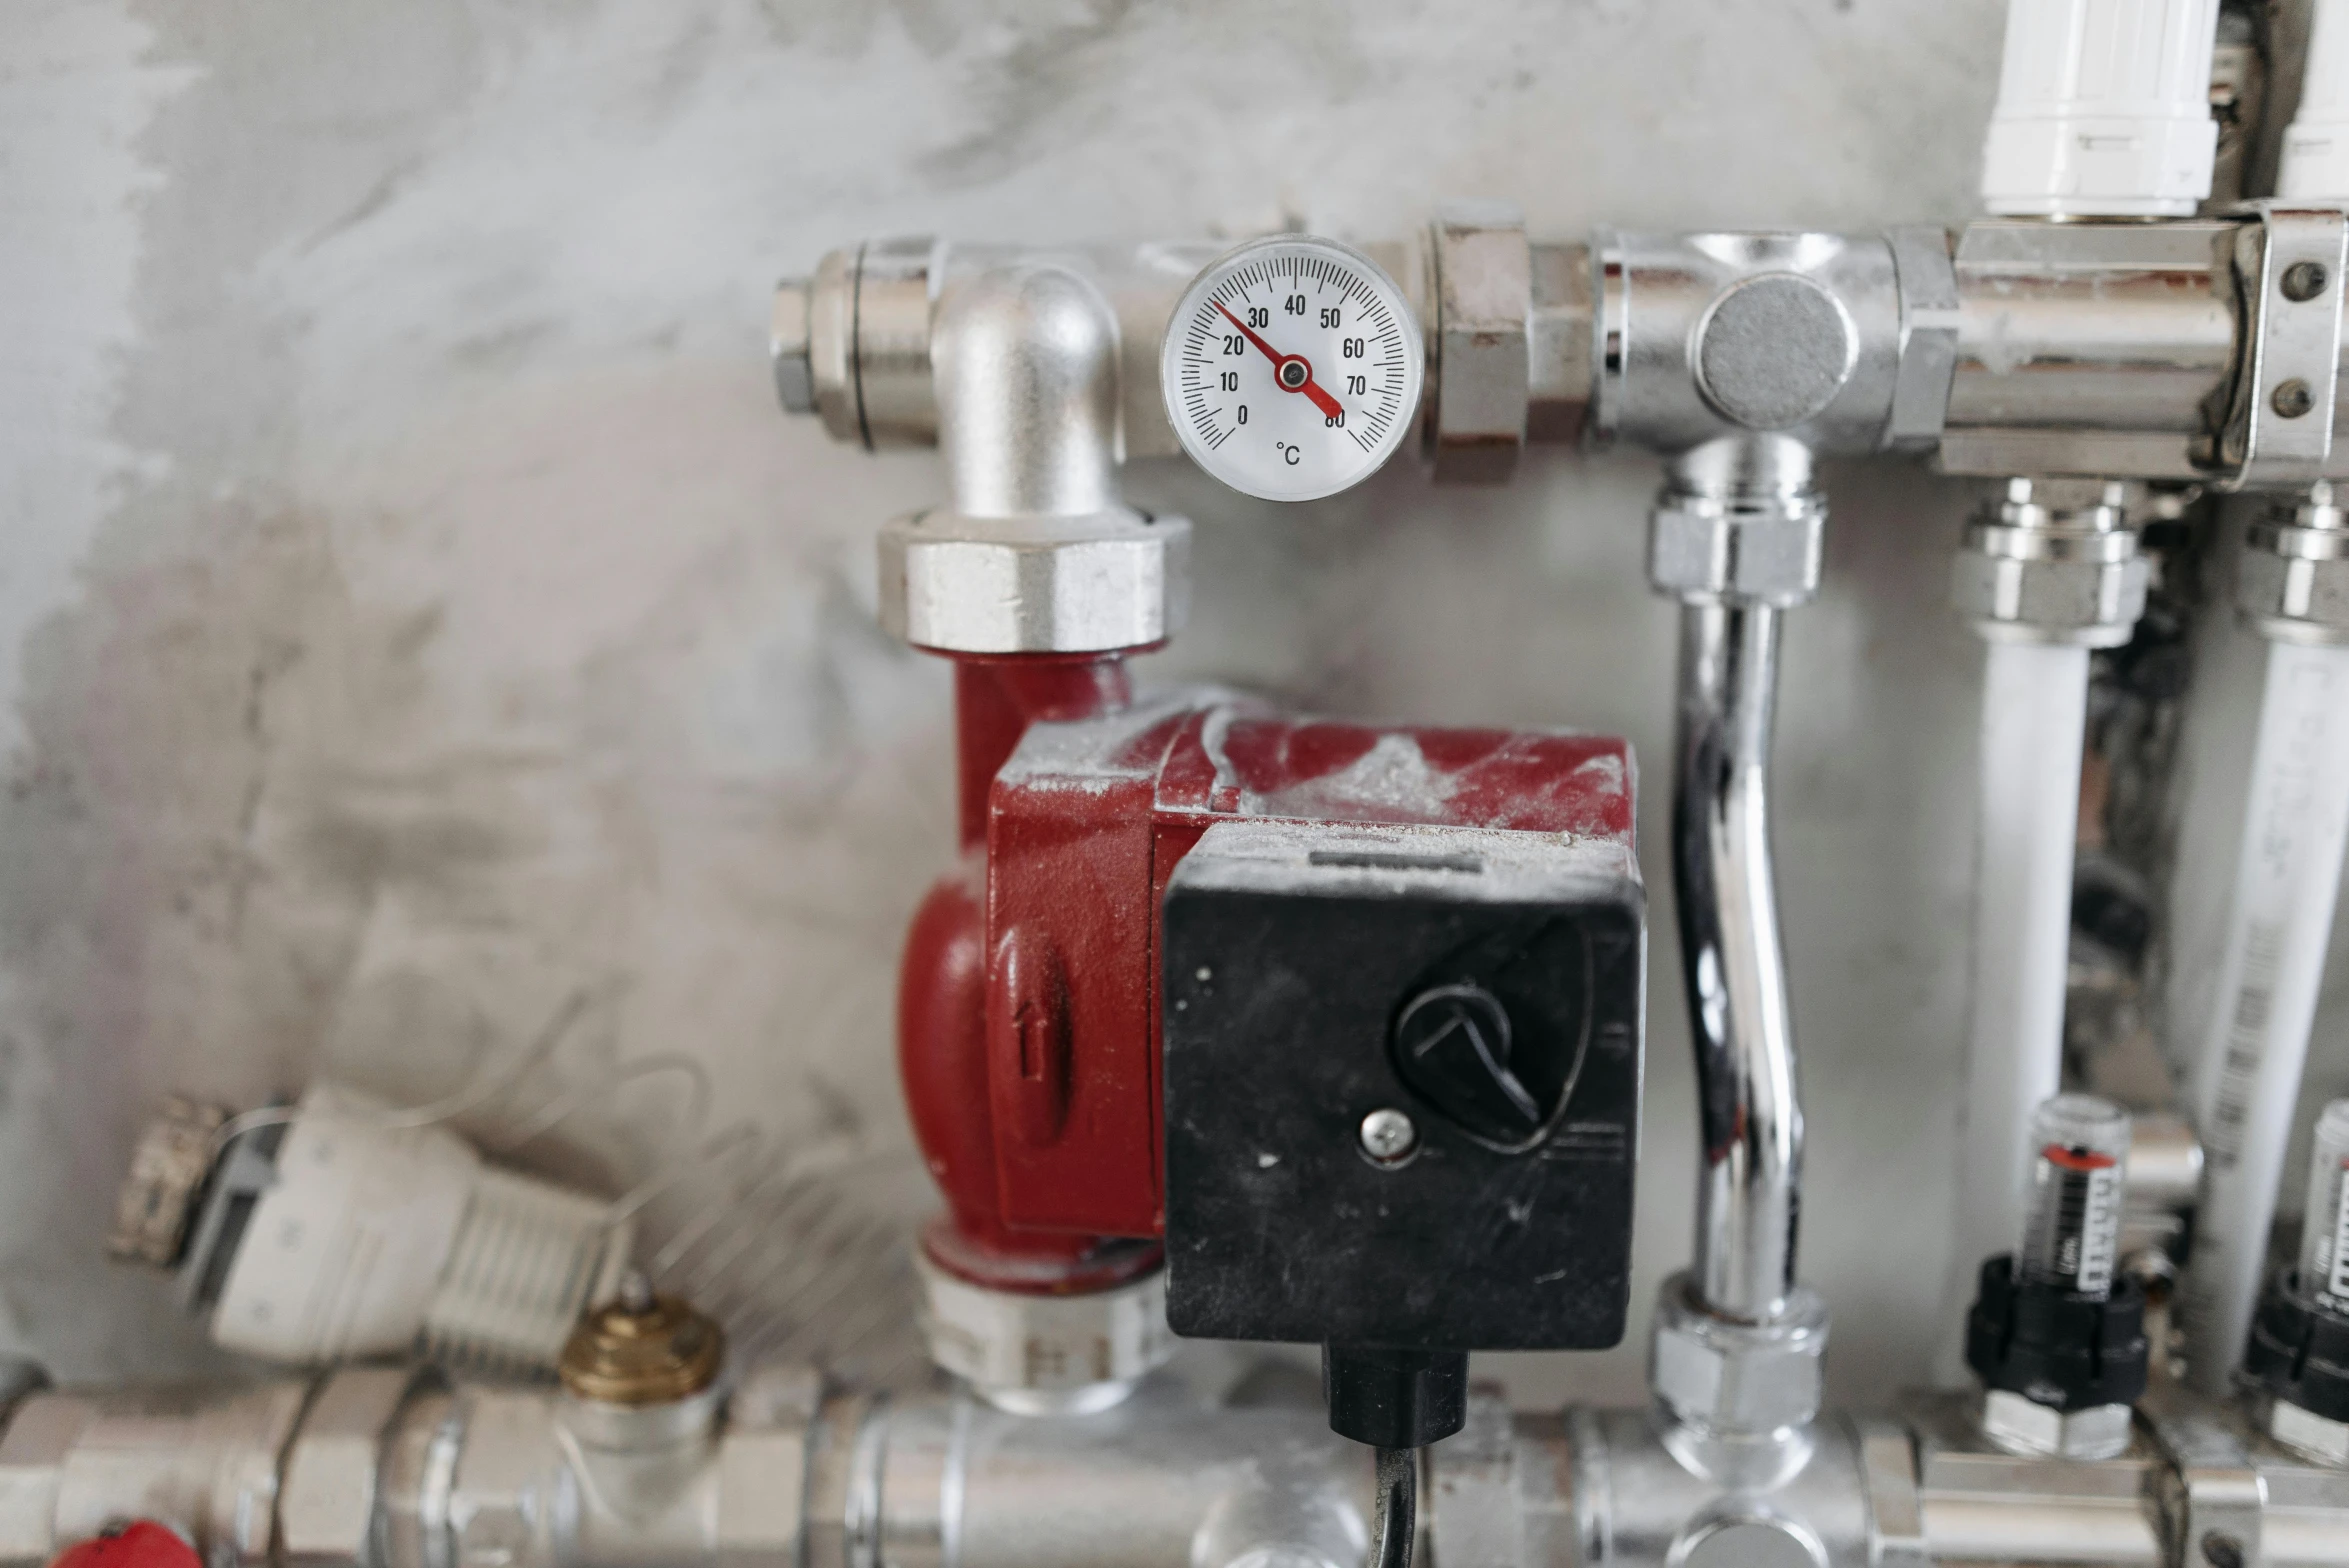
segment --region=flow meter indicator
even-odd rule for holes
[[[1216,260],[1191,284],[1171,319],[1162,354],[1162,385],[1170,419],[1185,449],[1200,466],[1235,490],[1268,500],[1303,502],[1351,488],[1382,466],[1400,443],[1417,407],[1424,378],[1420,328],[1399,286],[1365,255],[1334,241],[1306,235],[1253,241]]]

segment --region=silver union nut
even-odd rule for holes
[[[2325,1417],[2279,1398],[2272,1401],[2267,1414],[2267,1431],[2280,1443],[2313,1460],[2336,1467],[2349,1466],[2349,1423]]]
[[[2056,642],[2092,647],[2114,647],[2126,642],[2144,609],[2148,583],[2148,563],[2137,552],[2133,533],[2120,532],[2110,535],[2053,535],[2031,541],[2025,550],[2003,549],[2012,540],[1969,538],[1969,547],[1958,554],[1953,565],[1952,589],[1954,606],[1982,635],[1995,639]],[[2016,530],[1984,527],[1975,534],[2014,534]]]
[[[1187,614],[1190,523],[1180,517],[1114,513],[1084,518],[981,519],[937,510],[892,521],[880,533],[880,618],[885,629],[923,648],[968,653],[1094,652],[1161,642],[1179,629]]]
[[[1438,480],[1502,481],[1512,473],[1525,442],[1528,416],[1532,257],[1522,213],[1501,204],[1482,203],[1453,206],[1440,215],[1430,233],[1438,301],[1436,347],[1429,385],[1434,413],[1429,430]]]
[[[1827,1338],[1827,1311],[1817,1294],[1797,1288],[1779,1319],[1769,1324],[1746,1324],[1713,1316],[1694,1303],[1685,1274],[1667,1279],[1659,1300],[1652,1347],[1651,1384],[1656,1398],[1672,1416],[1691,1426],[1716,1434],[1760,1436],[1806,1425],[1817,1413],[1822,1399],[1822,1360]]]
[[[1078,1413],[1112,1406],[1172,1354],[1173,1340],[1165,1319],[1166,1279],[1163,1267],[1129,1283],[1098,1291],[1052,1296],[989,1289],[958,1279],[917,1251],[916,1263],[925,1293],[922,1321],[936,1365],[965,1380],[988,1402],[1018,1414]]]
[[[2296,511],[2255,520],[2238,559],[2236,598],[2238,610],[2263,634],[2281,641],[2316,644],[2349,643],[2349,528],[2328,484],[2320,484]]]
[[[2016,1392],[1990,1389],[1985,1396],[1982,1417],[1983,1433],[1994,1443],[2010,1452],[2083,1460],[2099,1460],[2115,1457],[2127,1448],[2131,1434],[2132,1410],[2128,1404],[2105,1404],[2067,1412],[2039,1404]]]
[[[1998,508],[1973,520],[1953,565],[1952,602],[1978,633],[1991,640],[2112,648],[2126,642],[2144,609],[2150,570],[2127,518],[2134,486],[2119,481],[2069,478],[2010,479]]]
[[[379,1458],[389,1429],[418,1376],[408,1368],[358,1368],[335,1372],[316,1396],[288,1452],[277,1514],[284,1562],[316,1568],[364,1563],[370,1556],[378,1490]]]
[[[1825,512],[1817,497],[1806,493],[1753,502],[1726,502],[1707,496],[1667,492],[1651,514],[1650,576],[1657,590],[1693,599],[1736,599],[1786,607],[1806,602],[1816,591],[1820,580]]]
[[[798,1560],[805,1520],[802,1487],[774,1484],[777,1477],[801,1477],[808,1469],[809,1430],[823,1401],[822,1379],[812,1368],[771,1364],[754,1368],[731,1397],[727,1429],[719,1447],[720,1482],[714,1524],[719,1568],[765,1568]]]
[[[779,400],[786,413],[805,414],[816,411],[812,347],[812,283],[805,279],[786,279],[778,284],[772,303],[770,349],[774,380]]]

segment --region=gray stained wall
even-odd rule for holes
[[[531,1095],[658,1051],[704,1064],[724,1120],[750,1115],[786,1148],[856,1144],[858,1200],[910,1215],[926,1202],[894,1094],[891,985],[901,923],[951,851],[947,674],[872,625],[874,528],[941,493],[935,457],[848,452],[775,410],[762,349],[768,284],[861,235],[914,231],[990,240],[1245,233],[1291,218],[1356,238],[1402,234],[1447,197],[1513,197],[1546,235],[1618,226],[1863,225],[1967,216],[2001,27],[1997,0],[1214,1],[1178,6],[1099,0],[415,0],[375,6],[8,0],[0,18],[0,1337],[73,1376],[197,1368],[213,1359],[153,1281],[110,1271],[98,1243],[136,1118],[174,1087],[246,1104],[323,1069],[414,1096],[513,1054],[573,992],[598,999]],[[1848,1398],[1925,1374],[1942,1309],[1960,1041],[1978,648],[1944,609],[1946,559],[1978,487],[1890,461],[1834,467],[1826,590],[1787,630],[1778,841],[1812,1133],[1804,1265],[1837,1309],[1833,1379]],[[1343,499],[1284,510],[1225,494],[1180,461],[1137,465],[1135,500],[1197,520],[1196,621],[1141,678],[1242,680],[1331,713],[1620,729],[1646,759],[1643,834],[1656,931],[1637,1300],[1686,1253],[1695,1149],[1663,829],[1673,612],[1643,585],[1644,458],[1539,452],[1506,491],[1433,490],[1410,461]],[[678,1096],[655,1081],[591,1104],[518,1158],[613,1184],[642,1169],[672,1132]],[[1521,1398],[1638,1397],[1643,1328],[1611,1356],[1510,1365]]]

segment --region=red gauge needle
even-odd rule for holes
[[[1336,419],[1343,417],[1343,407],[1336,398],[1320,386],[1314,378],[1310,364],[1302,355],[1283,355],[1219,301],[1215,305],[1248,340],[1274,362],[1275,381],[1284,391],[1304,393],[1327,418]]]

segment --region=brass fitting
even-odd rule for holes
[[[571,1334],[561,1354],[557,1370],[565,1390],[579,1400],[631,1408],[678,1402],[706,1390],[716,1379],[724,1361],[725,1338],[721,1327],[680,1298],[655,1294],[641,1273],[630,1275],[614,1299],[590,1310]]]

